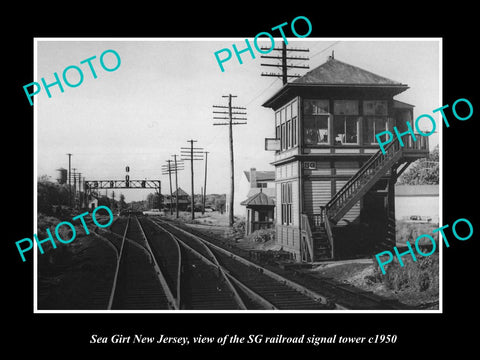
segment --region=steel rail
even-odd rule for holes
[[[217,269],[224,282],[232,293],[235,301],[241,310],[247,310],[246,306],[242,299],[228,277],[226,272],[227,270],[222,266],[219,263],[212,251],[208,247],[207,245],[202,242],[198,242],[204,247],[211,259],[208,258],[187,244],[158,223],[151,221],[151,222],[165,232],[180,244],[203,261],[204,263]]]
[[[277,281],[284,284],[314,300],[319,302],[324,305],[332,304],[332,301],[326,297],[318,293],[288,279],[274,272],[260,266],[248,260],[212,243],[173,224],[169,223],[168,225],[187,235],[200,241],[206,243],[213,248],[218,251],[250,267],[254,268]],[[342,310],[346,309],[344,306],[334,303],[335,309]]]
[[[123,258],[125,241],[126,241],[126,236],[128,229],[128,228],[130,221],[130,217],[129,215],[127,222],[124,233],[120,250],[119,255],[117,260],[117,264],[115,272],[111,291],[109,301],[107,307],[108,310],[111,310],[115,296],[120,266]]]
[[[179,243],[174,239],[172,239],[176,249],[178,255],[178,259],[177,263],[176,272],[175,279],[176,277],[176,296],[174,296],[175,300],[175,306],[177,310],[182,308],[181,307],[181,298],[182,294],[181,290],[182,272],[182,255]],[[148,239],[145,232],[143,228],[143,226],[141,226],[141,228],[145,238]],[[149,252],[150,250],[153,256],[154,256],[153,250],[152,250],[150,246],[149,247]],[[149,240],[147,240],[147,243],[149,243]],[[159,264],[156,261],[157,265]],[[164,278],[166,281],[165,277],[164,275]]]
[[[149,253],[151,257],[155,272],[160,283],[165,292],[166,297],[170,307],[174,310],[178,310],[180,307],[179,294],[177,291],[177,298],[175,298],[157,262],[153,252],[150,246],[149,241],[139,220],[137,216],[134,217],[138,225],[146,245],[146,248]],[[181,255],[179,253],[179,264],[181,260]],[[180,276],[180,271],[177,275]],[[178,285],[177,288],[178,291]]]

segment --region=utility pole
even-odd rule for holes
[[[216,123],[212,125],[229,125],[229,139],[230,161],[230,191],[229,214],[229,225],[232,227],[234,223],[234,179],[234,163],[233,140],[233,125],[242,125],[246,124],[247,117],[234,117],[234,115],[246,115],[246,107],[232,107],[232,98],[238,97],[236,96],[229,94],[221,97],[228,98],[228,106],[221,106],[213,105],[214,108],[219,108],[228,109],[228,112],[224,111],[213,111],[214,114],[221,114],[228,115],[228,117],[223,116],[223,117],[214,116],[213,118],[216,119],[228,120],[228,122]],[[244,120],[246,121],[233,121],[235,120]],[[235,110],[242,110],[240,111],[233,111]]]
[[[309,49],[297,49],[295,48],[287,49],[287,46],[284,41],[282,48],[273,48],[272,51],[280,51],[282,56],[262,55],[261,54],[261,58],[265,58],[281,60],[281,64],[269,64],[261,63],[261,66],[265,66],[278,67],[281,69],[281,74],[277,73],[262,73],[261,76],[270,76],[282,78],[283,85],[287,84],[288,78],[293,77],[297,78],[301,76],[298,74],[288,75],[288,69],[293,68],[309,69],[309,66],[288,64],[286,60],[298,61],[302,61],[309,60],[309,58],[305,57],[287,56],[287,52],[309,52]],[[263,50],[270,50],[270,48],[260,48]]]
[[[195,217],[194,210],[194,203],[195,205],[194,196],[194,169],[193,165],[195,160],[203,160],[203,148],[194,147],[193,144],[196,140],[191,139],[186,141],[190,143],[190,148],[181,147],[182,160],[191,160],[191,189],[192,193],[191,200],[191,215],[192,221]]]
[[[168,159],[170,160],[166,160],[166,161],[168,165],[166,167],[165,164],[162,168],[163,172],[161,173],[164,175],[168,173],[169,177],[170,193],[170,215],[173,215],[173,202],[172,185],[172,181],[171,174],[172,170],[171,165],[172,160]]]
[[[75,172],[76,168],[72,168],[73,172],[73,179],[74,183],[73,192],[73,208],[76,208],[76,174]]]
[[[183,162],[177,162],[177,154],[172,155],[174,158],[175,179],[176,194],[175,198],[176,206],[176,218],[180,217],[179,216],[178,197],[178,176],[177,174],[178,170],[183,170],[183,167],[179,168],[179,166],[183,165]]]
[[[78,184],[79,200],[79,206],[81,209],[83,205],[82,200],[82,188],[81,183],[82,185],[81,178],[81,172],[79,172],[78,175]]]
[[[69,199],[69,206],[71,207],[72,202],[71,199],[71,158],[72,154],[71,153],[67,153],[69,160],[68,159],[69,164],[68,177],[68,181]]]
[[[202,212],[202,216],[205,212],[206,194],[207,176],[207,169],[208,153],[210,152],[206,151],[205,152],[205,175],[203,191],[203,201]]]

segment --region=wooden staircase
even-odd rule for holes
[[[313,261],[327,260],[331,259],[332,250],[324,223],[312,229],[313,247]]]
[[[331,229],[332,224],[336,224],[375,184],[380,178],[384,176],[393,169],[393,173],[398,177],[397,169],[403,172],[411,161],[424,157],[428,154],[428,137],[420,137],[419,142],[414,142],[411,137],[404,140],[404,146],[401,146],[397,137],[385,148],[385,154],[380,150],[371,157],[358,171],[332,198],[325,206],[321,208],[321,214],[312,216],[302,215],[302,238],[306,241],[311,243],[304,246],[305,249],[311,252],[302,258],[311,259],[303,261],[315,261],[331,259],[335,257],[333,237]],[[304,228],[308,227],[304,234]],[[389,225],[389,231],[392,232]],[[394,233],[388,236],[394,236]]]
[[[302,242],[303,240],[302,248],[303,252],[302,261],[313,262],[332,259],[333,249],[334,251],[333,237],[330,228],[327,228],[328,224],[320,218],[322,215],[307,216],[306,214],[302,214]]]

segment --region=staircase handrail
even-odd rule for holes
[[[385,154],[380,150],[371,157],[367,161],[357,172],[353,177],[349,179],[345,185],[339,190],[325,206],[327,214],[329,210],[337,201],[341,197],[349,190],[352,184],[356,182],[369,170],[376,167],[371,166],[379,161],[382,161],[387,159],[392,155],[396,153],[402,149],[399,145],[398,138],[395,138],[392,142],[385,147]],[[393,147],[393,152],[391,151]]]
[[[330,246],[330,250],[331,258],[334,259],[335,257],[335,250],[334,246],[333,235],[329,218],[328,218],[325,206],[321,206],[322,218],[327,236]]]
[[[307,240],[307,244],[310,255],[311,260],[313,261],[314,256],[313,249],[313,237],[312,233],[308,216],[305,214],[301,214],[301,219],[302,231],[304,231],[306,235]]]

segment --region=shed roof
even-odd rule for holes
[[[189,196],[188,193],[186,193],[183,189],[179,187],[178,190],[178,194],[179,198],[181,196]],[[177,190],[176,190],[171,194],[174,196],[178,195],[177,194]]]
[[[275,202],[274,201],[271,197],[267,195],[260,189],[261,190],[257,193],[251,196],[246,200],[242,202],[241,201],[241,205],[246,206],[275,206]]]
[[[247,198],[248,198],[260,192],[261,191],[265,194],[275,200],[276,190],[275,188],[250,188],[249,193],[248,191]]]

